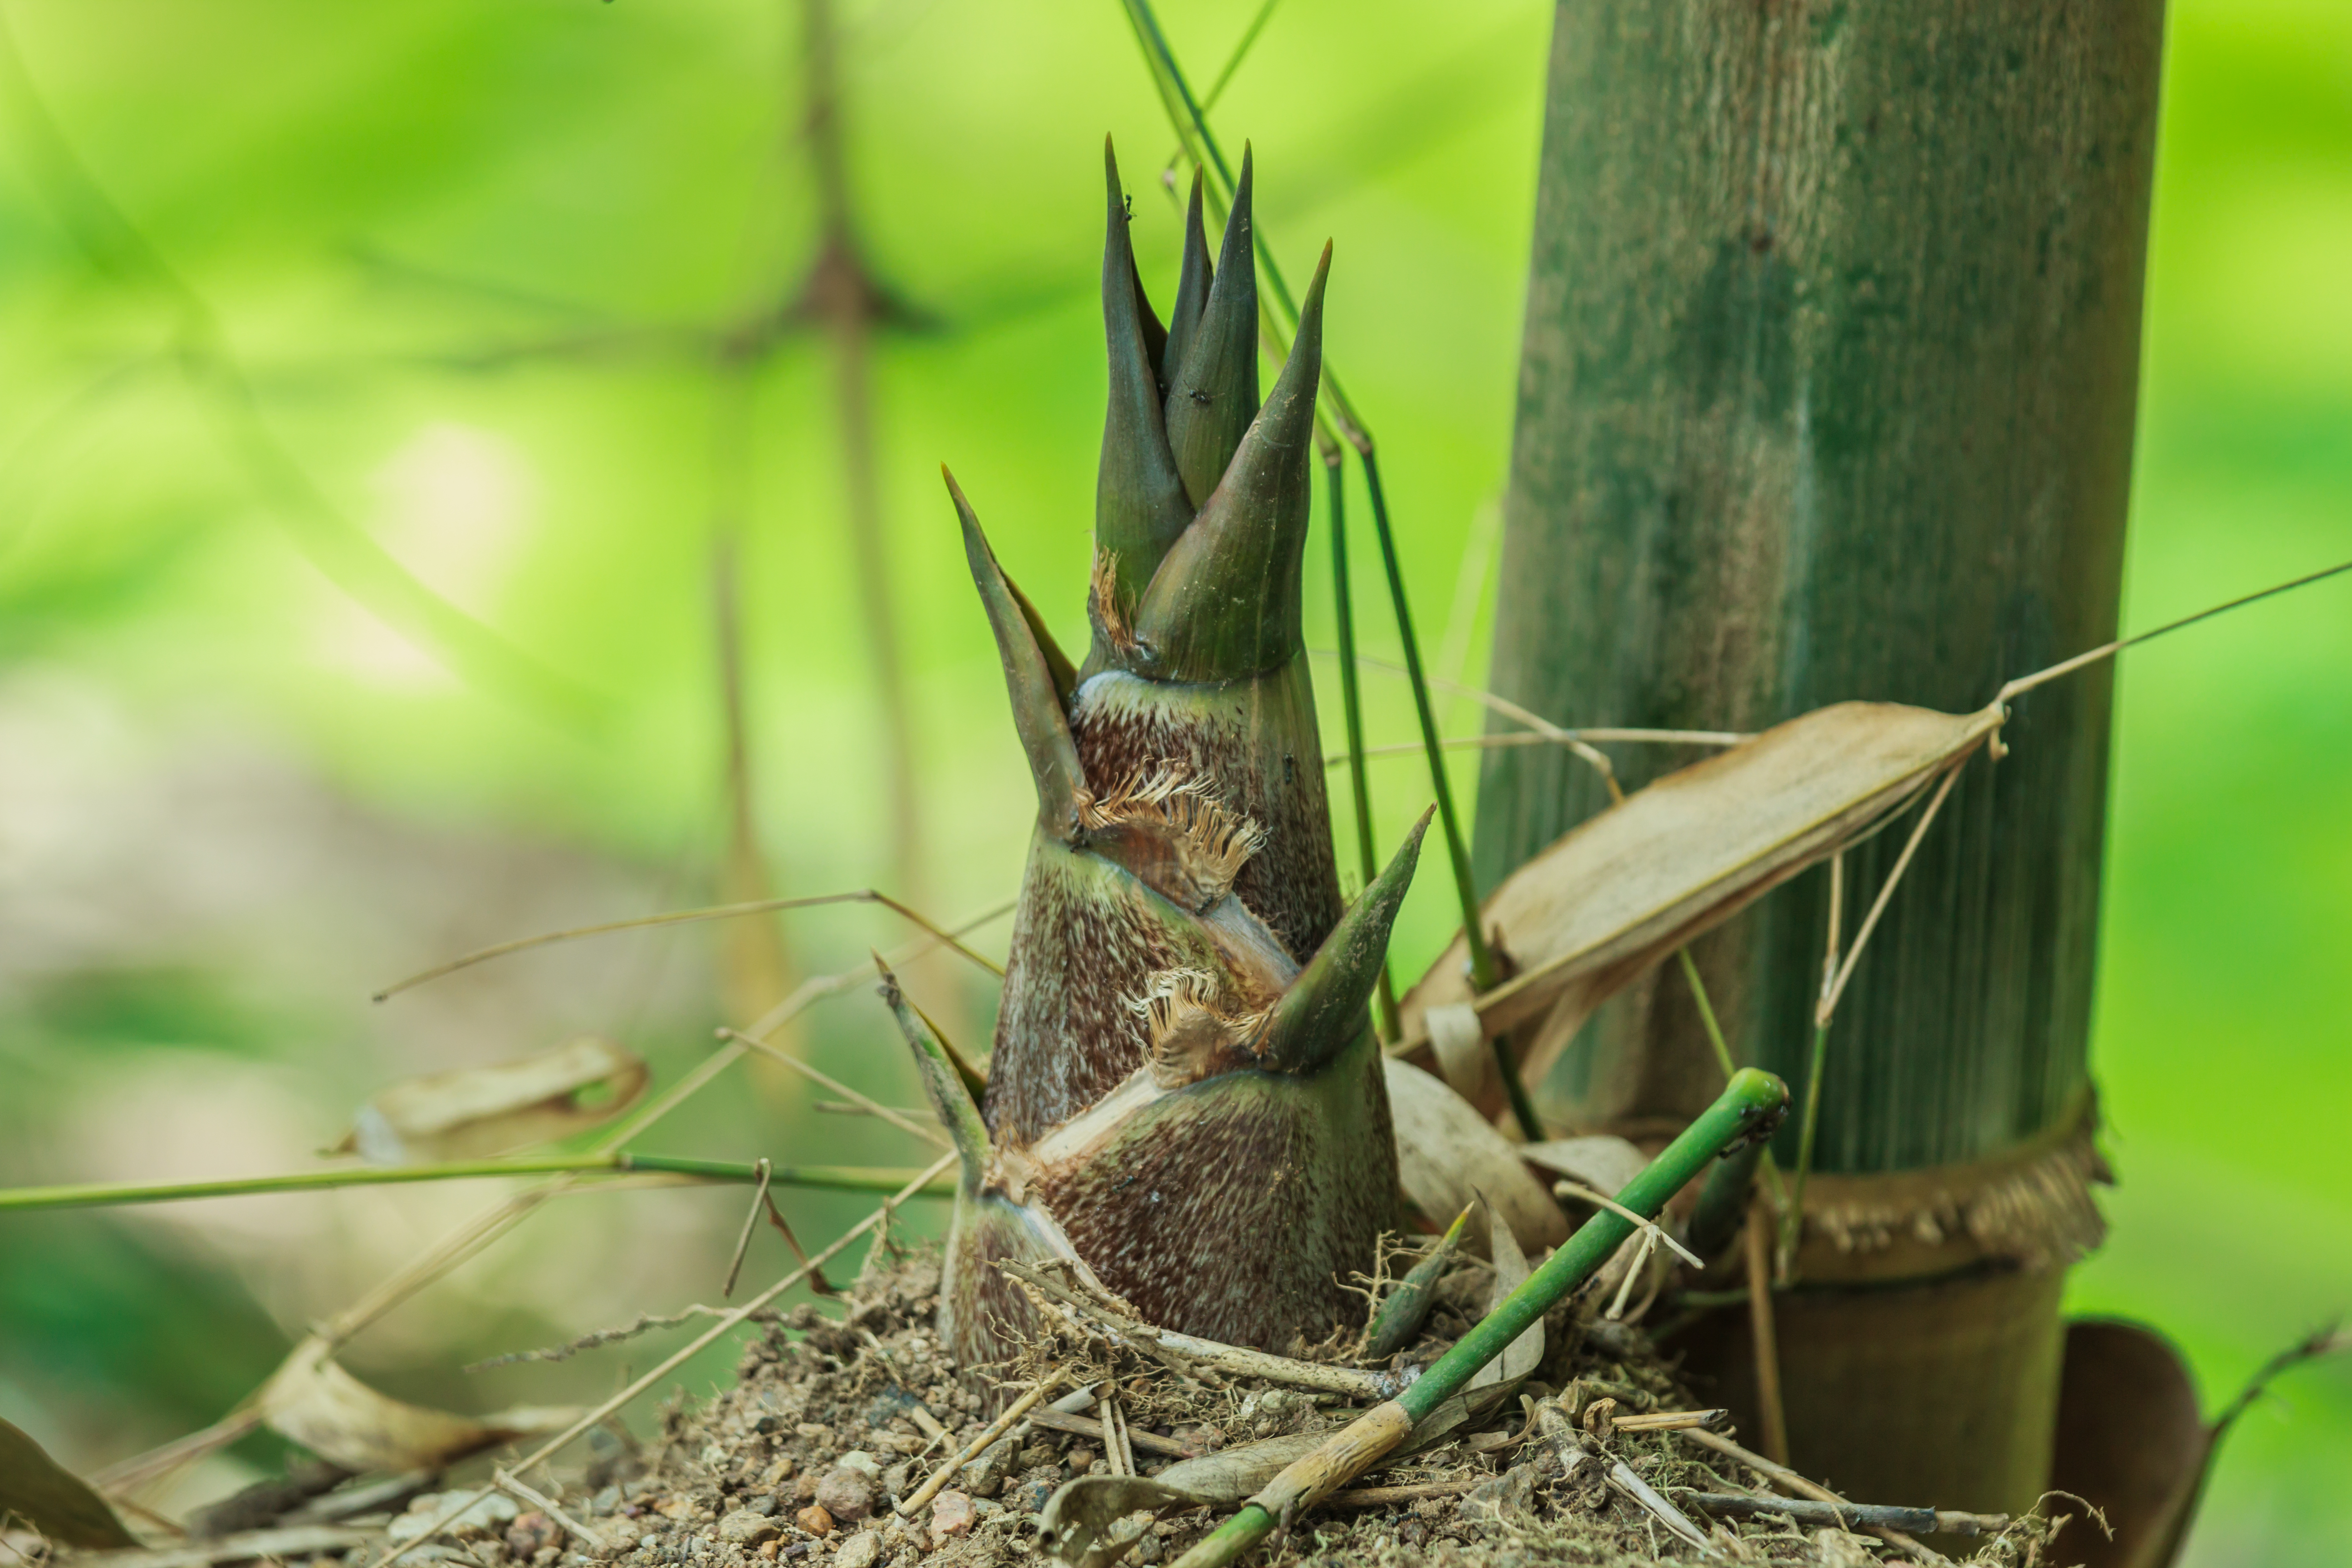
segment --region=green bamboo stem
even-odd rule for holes
[[[1335,445],[1323,449],[1328,492],[1337,641],[1340,651],[1342,707],[1362,887],[1369,889],[1381,872],[1372,827],[1361,711],[1360,673],[1356,668],[1351,595],[1346,542],[1343,492],[1344,468]],[[1384,1043],[1398,1039],[1402,1029],[1391,978],[1384,958],[1376,991],[1380,1037]]]
[[[754,1183],[760,1178],[755,1164],[628,1152],[494,1159],[405,1166],[342,1168],[263,1176],[163,1184],[90,1184],[0,1189],[0,1211],[25,1211],[166,1202],[213,1197],[476,1178],[556,1173],[662,1173],[711,1182]],[[910,1179],[911,1172],[885,1168],[841,1166],[772,1167],[770,1184],[827,1190],[895,1192]],[[940,1182],[924,1189],[925,1195],[951,1195],[952,1185]]]
[[[1555,1305],[1589,1279],[1634,1229],[1633,1223],[1618,1213],[1602,1209],[1393,1401],[1337,1434],[1323,1449],[1300,1460],[1178,1561],[1174,1568],[1221,1568],[1234,1562],[1276,1528],[1278,1509],[1317,1501],[1377,1461],[1403,1434],[1369,1442],[1356,1429],[1394,1423],[1397,1414],[1415,1425],[1464,1388],[1472,1377]],[[1660,1213],[1668,1200],[1720,1153],[1738,1142],[1766,1134],[1789,1104],[1787,1087],[1773,1076],[1750,1068],[1738,1072],[1719,1097],[1616,1196],[1620,1205],[1647,1218]],[[1335,1466],[1323,1457],[1331,1448],[1349,1451],[1349,1460]],[[1265,1503],[1278,1497],[1288,1500],[1270,1509]]]

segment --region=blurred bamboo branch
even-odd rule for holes
[[[760,1179],[756,1164],[623,1152],[527,1156],[404,1166],[363,1166],[194,1182],[96,1184],[0,1189],[0,1212],[131,1205],[265,1194],[552,1173],[593,1175],[604,1173],[667,1175],[684,1182],[751,1183]],[[773,1184],[828,1190],[892,1192],[906,1184],[914,1173],[908,1169],[838,1166],[772,1167],[768,1178]]]

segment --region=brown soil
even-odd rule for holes
[[[666,1412],[659,1446],[625,1458],[608,1453],[573,1493],[586,1524],[608,1537],[601,1555],[620,1568],[763,1568],[767,1563],[845,1568],[1045,1566],[1037,1510],[1066,1479],[1108,1471],[1100,1438],[1029,1426],[985,1451],[935,1503],[901,1521],[891,1506],[981,1430],[1000,1395],[985,1372],[954,1366],[932,1331],[940,1265],[927,1251],[889,1259],[831,1308],[801,1307],[771,1324],[741,1358],[737,1384],[703,1407]],[[1643,1564],[1701,1560],[1586,1465],[1569,1477],[1549,1445],[1531,1433],[1528,1403],[1565,1393],[1573,1410],[1607,1396],[1622,1411],[1687,1408],[1695,1403],[1642,1334],[1615,1324],[1588,1330],[1564,1307],[1548,1321],[1547,1354],[1532,1377],[1490,1415],[1433,1449],[1365,1477],[1360,1486],[1451,1482],[1472,1489],[1383,1506],[1320,1508],[1254,1561],[1270,1564]],[[1080,1381],[1111,1385],[1133,1433],[1150,1432],[1202,1452],[1342,1423],[1350,1413],[1320,1396],[1231,1379],[1217,1387],[1075,1335],[1031,1348],[1010,1384],[1059,1357]],[[1717,1523],[1697,1516],[1715,1534],[1720,1561],[1850,1566],[1906,1558],[1885,1542],[1779,1522]],[[1770,1494],[1765,1479],[1668,1433],[1613,1433],[1586,1447],[1624,1462],[1669,1498],[1680,1488]],[[1473,1262],[1447,1277],[1443,1304],[1408,1361],[1423,1363],[1467,1326],[1489,1277]],[[2019,1568],[2064,1562],[2044,1521],[2031,1519],[1978,1547],[1969,1563]],[[1119,1561],[1148,1564],[1171,1561],[1213,1526],[1215,1510],[1160,1518]],[[493,1568],[514,1554],[492,1531],[477,1531],[469,1553]],[[1138,1449],[1138,1468],[1148,1477],[1175,1460]],[[535,1552],[544,1566],[576,1560],[570,1548]],[[1293,1354],[1331,1360],[1331,1347],[1297,1347]]]

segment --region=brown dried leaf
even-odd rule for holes
[[[649,1083],[649,1070],[640,1058],[612,1041],[583,1036],[539,1055],[485,1067],[465,1068],[404,1080],[377,1093],[359,1110],[353,1128],[333,1152],[360,1153],[370,1164],[393,1164],[490,1157],[570,1136],[612,1120],[634,1103]]]
[[[1568,1178],[1612,1198],[1648,1165],[1648,1159],[1636,1145],[1622,1138],[1605,1134],[1556,1140],[1517,1146],[1517,1152],[1525,1163]]]
[[[1848,702],[1817,710],[1667,776],[1573,828],[1508,878],[1483,905],[1482,920],[1517,968],[1510,978],[1474,1001],[1481,1034],[1488,1039],[1537,1025],[1520,1043],[1528,1080],[1538,1080],[1594,1007],[1650,966],[1782,881],[1835,852],[1968,757],[1998,726],[1998,709],[1956,716],[1897,704]],[[1439,1066],[1430,1010],[1474,1003],[1465,975],[1465,949],[1459,935],[1402,1001],[1402,1037],[1394,1051],[1425,1066]],[[1489,1054],[1458,1048],[1448,1055],[1448,1081],[1492,1115],[1502,1100]]]
[[[1132,1532],[1116,1531],[1120,1521],[1135,1513],[1173,1506],[1192,1507],[1208,1500],[1160,1481],[1139,1477],[1104,1476],[1078,1478],[1057,1489],[1040,1513],[1037,1542],[1069,1568],[1098,1568],[1126,1552],[1138,1537]]]
[[[1039,1542],[1070,1568],[1098,1568],[1122,1555],[1136,1539],[1134,1533],[1114,1531],[1119,1521],[1142,1510],[1234,1505],[1255,1495],[1284,1469],[1328,1441],[1331,1432],[1324,1430],[1283,1436],[1226,1448],[1177,1463],[1152,1478],[1099,1476],[1076,1479],[1058,1489],[1047,1501],[1039,1518]]]
[[[1286,1435],[1235,1446],[1181,1461],[1162,1471],[1156,1479],[1160,1484],[1176,1488],[1200,1503],[1232,1505],[1253,1496],[1290,1464],[1310,1453],[1332,1436],[1328,1430]]]
[[[1391,1059],[1385,1064],[1397,1147],[1401,1184],[1409,1202],[1434,1226],[1442,1226],[1481,1194],[1507,1226],[1522,1247],[1538,1250],[1561,1244],[1569,1234],[1566,1216],[1522,1161],[1519,1152],[1465,1100],[1435,1077],[1411,1064]]]
[[[520,1408],[476,1419],[396,1401],[362,1384],[334,1362],[325,1342],[311,1337],[299,1344],[260,1391],[256,1399],[264,1420],[278,1433],[324,1458],[357,1472],[436,1469],[462,1456],[515,1438],[562,1429],[577,1418],[579,1410],[568,1407]]]
[[[1474,1390],[1494,1384],[1515,1385],[1531,1374],[1542,1358],[1545,1338],[1542,1321],[1540,1317],[1474,1376],[1467,1386]],[[1496,1231],[1492,1238],[1494,1279],[1487,1307],[1489,1314],[1498,1309],[1506,1298],[1526,1281],[1532,1271],[1529,1261],[1507,1228]]]
[[[69,1545],[100,1548],[131,1547],[138,1544],[100,1495],[90,1486],[58,1464],[36,1441],[14,1425],[0,1419],[0,1521],[19,1521],[52,1541]]]
[[[2157,1331],[2125,1320],[2084,1319],[2067,1324],[2051,1487],[2101,1509],[2109,1531],[2088,1526],[2070,1537],[2066,1553],[2092,1568],[2168,1568],[2179,1559],[2219,1447],[2234,1422],[2277,1376],[2315,1358],[2352,1351],[2352,1336],[2339,1328],[2322,1330],[2271,1359],[2210,1423],[2204,1420],[2188,1367],[2177,1349]]]

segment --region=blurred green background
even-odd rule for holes
[[[604,1032],[677,1076],[724,1020],[713,927],[551,948],[371,1007],[373,987],[474,944],[719,897],[728,834],[711,572],[716,541],[736,535],[757,822],[772,885],[793,895],[880,884],[954,919],[1011,893],[1026,837],[1028,789],[935,469],[950,461],[1012,571],[1070,637],[1081,626],[1100,401],[1098,137],[1118,140],[1147,280],[1167,297],[1177,217],[1156,179],[1173,146],[1118,7],[855,0],[835,16],[849,203],[870,273],[904,309],[873,341],[879,552],[898,623],[920,811],[916,887],[897,887],[883,719],[859,600],[833,349],[805,323],[747,362],[743,330],[799,298],[822,228],[793,0],[427,0],[356,10],[275,0],[8,0],[0,262],[0,1182],[191,1177],[303,1167],[383,1081]],[[2109,1246],[2074,1276],[2077,1307],[2145,1318],[2178,1336],[2215,1405],[2274,1349],[2352,1304],[2352,1200],[2333,1119],[2352,1098],[2352,583],[2336,581],[2130,654],[2122,672],[2095,1059],[2117,1171]],[[1425,641],[1440,674],[1481,678],[1550,8],[1529,0],[1286,0],[1214,111],[1223,135],[1258,147],[1261,226],[1295,275],[1334,238],[1329,355],[1381,439]],[[2186,0],[2172,6],[2126,620],[2134,628],[2352,553],[2352,10],[2332,0]],[[210,1420],[262,1377],[304,1323],[338,1309],[497,1194],[480,1184],[0,1218],[0,1411],[89,1470]],[[740,1194],[688,1190],[571,1199],[362,1337],[346,1359],[390,1390],[466,1407],[598,1396],[668,1349],[665,1336],[550,1365],[463,1374],[462,1363],[716,1296]],[[2352,1539],[2352,1366],[2301,1370],[2248,1416],[2221,1459],[2192,1562],[2336,1564]],[[908,1163],[919,1145],[756,1071],[698,1097],[645,1145],[722,1157]],[[914,1098],[900,1047],[860,987],[809,1016],[808,1049],[879,1098]],[[778,928],[796,974],[837,971],[906,928],[855,908],[786,916]],[[1241,0],[1169,8],[1177,49],[1205,80],[1258,8]],[[993,985],[933,959],[909,983],[965,1039],[984,1040]],[[1423,879],[1404,921],[1400,969],[1415,973],[1451,929],[1441,879]],[[1426,801],[1413,763],[1379,762],[1374,789],[1385,844]],[[258,1441],[203,1467],[161,1501],[181,1507],[275,1459]],[[1368,676],[1374,742],[1412,733],[1402,687]],[[795,1224],[829,1237],[866,1205],[794,1195]],[[477,625],[419,632],[417,584]],[[1329,645],[1328,589],[1310,589],[1309,643]],[[1393,652],[1384,614],[1366,610],[1367,649]],[[683,1369],[689,1389],[725,1374],[717,1354]]]

